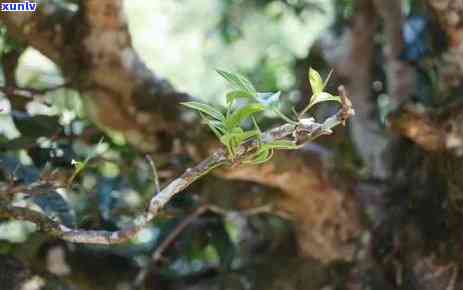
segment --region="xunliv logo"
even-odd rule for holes
[[[37,3],[26,1],[25,2],[15,3],[1,3],[1,11],[4,12],[31,12],[35,11],[37,7]]]

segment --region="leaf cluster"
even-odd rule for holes
[[[289,140],[279,140],[268,143],[262,143],[262,133],[256,121],[256,115],[265,111],[269,111],[276,114],[285,121],[292,124],[297,124],[300,122],[293,120],[284,114],[279,109],[281,92],[258,92],[251,82],[245,77],[239,74],[220,70],[216,71],[234,88],[226,94],[226,112],[224,113],[218,109],[208,104],[194,101],[181,103],[185,106],[198,111],[204,121],[214,133],[220,141],[227,149],[230,159],[234,160],[238,150],[241,145],[251,140],[256,140],[259,145],[257,152],[252,155],[249,159],[242,161],[246,163],[259,164],[268,161],[272,156],[275,149],[297,149],[296,144]],[[341,102],[341,98],[330,94],[323,91],[329,78],[323,81],[319,73],[315,70],[311,68],[309,72],[309,81],[312,87],[313,93],[306,108],[299,115],[299,120],[310,109],[316,104],[327,101],[334,101]],[[253,129],[245,130],[242,126],[244,122],[250,120],[253,122]]]

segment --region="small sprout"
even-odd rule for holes
[[[71,186],[76,177],[86,168],[90,160],[95,157],[98,153],[97,150],[99,146],[103,143],[104,138],[101,138],[92,153],[87,156],[84,161],[77,161],[74,159],[71,160],[71,165],[75,167],[75,169],[73,173],[67,182],[68,187]]]
[[[299,148],[294,141],[286,140],[279,140],[269,143],[262,143],[262,133],[255,118],[256,114],[266,111],[274,113],[288,123],[295,125],[302,125],[307,127],[315,124],[315,119],[311,118],[301,118],[305,113],[316,104],[328,101],[335,101],[344,104],[342,97],[332,95],[324,91],[327,83],[332,73],[332,70],[324,82],[319,73],[310,67],[309,74],[309,80],[313,93],[306,108],[298,115],[296,111],[295,113],[299,120],[295,121],[288,117],[279,110],[281,92],[258,92],[250,81],[242,75],[221,70],[216,71],[233,87],[232,91],[226,94],[226,115],[216,108],[208,104],[197,102],[186,102],[181,104],[187,107],[198,111],[202,119],[203,123],[207,124],[220,141],[227,149],[230,159],[234,160],[239,149],[243,144],[252,140],[258,143],[258,149],[252,156],[242,162],[246,163],[259,164],[268,161],[273,156],[274,150],[283,150],[281,149],[293,150]],[[241,127],[243,123],[249,119],[253,121],[254,129],[250,130],[245,130]],[[245,105],[237,106],[235,104],[238,99],[242,99],[246,101]],[[332,130],[326,130],[322,133],[329,134]]]
[[[253,96],[256,96],[257,92],[256,90],[250,81],[243,76],[239,74],[225,71],[217,69],[216,71],[226,80],[237,90],[242,91]]]
[[[299,118],[303,118],[301,117],[316,104],[328,101],[334,101],[342,104],[341,96],[332,95],[324,91],[325,88],[331,76],[333,71],[330,72],[327,78],[323,81],[319,73],[310,67],[309,72],[309,82],[311,86],[313,94],[309,99],[309,103],[299,115]]]

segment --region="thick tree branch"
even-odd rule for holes
[[[151,151],[159,148],[161,142],[157,135],[176,137],[186,132],[178,129],[193,126],[183,121],[179,102],[189,99],[188,95],[176,91],[168,82],[157,77],[142,61],[133,47],[122,7],[123,0],[82,1],[77,14],[52,1],[44,1],[40,2],[36,13],[0,13],[0,20],[7,28],[9,34],[13,39],[20,40],[37,49],[57,64],[61,69],[64,75],[81,94],[86,97],[87,109],[91,118],[100,126],[123,133],[132,144],[144,151]],[[1,0],[0,3],[13,2]]]
[[[166,81],[156,76],[143,62],[137,52],[133,48],[127,22],[123,10],[123,0],[90,0],[84,2],[81,8],[82,21],[84,28],[80,36],[81,41],[79,59],[82,66],[80,76],[81,82],[79,86],[82,94],[90,96],[89,113],[96,122],[104,127],[124,133],[130,143],[145,151],[151,151],[160,147],[162,140],[157,137],[161,134],[171,138],[181,136],[184,132],[180,128],[185,129],[193,125],[182,120],[181,107],[177,104],[190,98],[187,94],[179,93]]]

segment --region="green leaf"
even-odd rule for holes
[[[319,73],[315,70],[311,68],[309,70],[309,81],[314,95],[321,94],[319,93],[323,92],[324,87],[324,83]]]
[[[232,113],[230,117],[225,120],[225,124],[226,128],[230,129],[238,126],[246,119],[256,113],[259,112],[263,111],[265,109],[264,105],[257,103],[251,103],[239,109]]]
[[[236,90],[229,92],[226,96],[226,100],[228,104],[232,103],[233,101],[240,98],[244,98],[254,100],[255,96],[255,94],[253,94],[247,91],[241,90]]]
[[[220,133],[223,134],[227,131],[226,130],[223,123],[224,122],[212,120],[208,120],[208,124],[209,124],[218,130],[219,130]]]
[[[222,130],[217,125],[213,123],[215,121],[210,121],[208,122],[207,123],[207,124],[209,127],[213,132],[216,136],[216,137],[220,139],[223,133],[223,132],[219,131]]]
[[[253,85],[252,84],[248,79],[241,75],[236,73],[233,73],[217,69],[216,71],[235,88],[235,89],[244,91],[249,93],[255,96],[257,92]]]
[[[250,139],[250,138],[258,136],[260,133],[259,131],[255,130],[250,130],[236,135],[235,137],[239,144],[240,145],[244,142]]]
[[[231,144],[232,139],[236,139],[240,140],[241,135],[242,136],[244,136],[245,133],[243,129],[239,128],[235,127],[237,128],[234,128],[230,131],[225,133],[224,135],[220,137],[221,142],[225,144]]]
[[[261,148],[250,160],[244,161],[244,163],[259,164],[265,163],[266,162],[272,158],[273,156],[274,151],[271,149],[267,149]]]
[[[251,138],[254,137],[259,137],[261,133],[257,130],[243,131],[243,129],[239,128],[233,128],[233,130],[219,137],[220,141],[226,146],[231,156],[234,156],[240,145],[247,141]]]
[[[315,104],[328,101],[334,101],[340,103],[342,103],[341,97],[337,96],[334,96],[330,94],[325,92],[321,92],[321,93],[315,95],[315,93],[312,97],[310,101],[310,103],[307,109],[309,109],[315,105]]]
[[[197,102],[191,101],[193,102],[186,102],[180,103],[183,105],[187,107],[201,112],[221,121],[225,121],[225,116],[219,111],[213,107],[209,105],[204,103]]]
[[[80,173],[84,171],[90,160],[96,156],[97,154],[96,148],[92,153],[87,156],[83,162],[79,161],[77,161],[73,159],[71,163],[74,167],[75,165],[75,169],[73,173],[67,182],[68,186],[71,186],[73,182]],[[101,138],[99,141],[97,146],[101,145],[103,142],[104,138]]]
[[[256,131],[258,131],[260,135],[262,132],[259,126],[258,125],[256,120],[255,117],[252,116],[252,120],[254,125],[256,129]]]
[[[292,142],[288,140],[277,140],[270,143],[264,144],[262,144],[258,151],[249,159],[243,162],[245,163],[258,164],[264,163],[271,159],[273,155],[274,151],[274,149],[287,149],[291,150],[299,148],[298,147],[298,146]]]
[[[232,133],[227,133],[225,134],[219,138],[220,142],[225,145],[228,151],[232,158],[235,154],[235,149],[233,145],[232,147],[232,137],[233,139]]]

